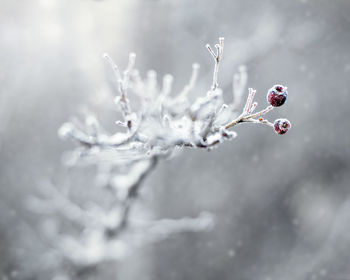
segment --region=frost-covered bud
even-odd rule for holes
[[[73,124],[68,122],[61,125],[61,126],[58,131],[58,136],[62,139],[66,139],[70,137],[73,133],[75,128]]]
[[[268,103],[275,107],[278,107],[283,105],[286,101],[288,93],[287,92],[287,87],[286,87],[282,85],[275,85],[268,91],[267,95],[267,99]]]
[[[274,129],[276,133],[281,135],[286,133],[291,127],[291,123],[286,119],[276,119],[274,123]]]

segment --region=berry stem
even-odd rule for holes
[[[228,129],[240,123],[246,122],[250,122],[266,124],[266,125],[273,126],[273,124],[266,120],[261,121],[254,119],[257,117],[259,117],[267,113],[273,109],[273,106],[269,106],[265,108],[265,109],[250,115],[245,115],[245,109],[241,115],[231,122],[225,125],[225,129]],[[251,104],[250,95],[249,94],[247,103]],[[248,111],[250,111],[250,108],[248,108]]]

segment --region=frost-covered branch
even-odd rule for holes
[[[188,83],[180,93],[172,93],[173,77],[168,74],[164,76],[160,85],[157,82],[157,75],[155,71],[150,70],[144,80],[135,67],[135,53],[130,53],[128,64],[123,74],[108,54],[104,55],[115,75],[118,85],[118,94],[115,100],[124,119],[115,121],[120,130],[107,135],[95,116],[89,115],[83,125],[71,122],[63,124],[58,133],[62,138],[76,141],[80,145],[70,155],[67,160],[72,166],[81,163],[98,165],[100,171],[98,175],[99,185],[103,186],[107,196],[113,195],[109,207],[103,207],[96,204],[87,208],[73,203],[71,198],[51,188],[47,200],[32,199],[30,205],[32,209],[49,213],[57,211],[74,223],[83,228],[82,235],[66,235],[57,237],[61,242],[56,242],[58,249],[65,258],[76,264],[83,265],[95,265],[106,260],[119,259],[128,247],[150,240],[155,241],[171,234],[184,231],[196,231],[210,229],[213,223],[211,215],[201,215],[197,218],[191,219],[149,221],[141,222],[134,219],[133,210],[141,195],[141,190],[145,180],[163,158],[167,158],[176,151],[188,149],[213,149],[225,140],[233,139],[237,134],[229,129],[239,124],[246,123],[262,124],[273,127],[277,134],[285,134],[291,126],[287,119],[279,119],[272,123],[263,117],[274,108],[284,104],[287,97],[287,88],[281,85],[275,85],[268,91],[267,100],[269,104],[265,109],[255,112],[258,105],[254,100],[256,90],[250,88],[245,105],[239,114],[238,110],[247,82],[247,73],[245,67],[241,66],[233,78],[233,101],[228,104],[224,104],[223,93],[218,84],[218,69],[223,56],[224,38],[220,38],[219,43],[215,45],[216,53],[209,45],[205,45],[215,62],[211,88],[204,94],[191,102],[188,95],[195,89],[200,66],[195,63]],[[132,107],[127,95],[133,95],[140,100]]]

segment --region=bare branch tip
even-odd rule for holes
[[[196,70],[200,68],[200,64],[198,63],[193,63],[192,66],[193,69]]]

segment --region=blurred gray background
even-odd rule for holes
[[[25,198],[36,193],[40,180],[49,179],[61,184],[73,177],[77,189],[85,190],[94,174],[94,169],[66,170],[61,161],[63,152],[73,148],[74,144],[57,139],[57,130],[61,123],[87,109],[97,114],[105,126],[113,130],[116,117],[111,90],[108,85],[101,55],[107,51],[121,67],[125,65],[129,51],[137,52],[137,66],[144,75],[148,69],[155,69],[160,77],[168,72],[175,76],[175,93],[187,82],[193,61],[201,63],[200,80],[192,98],[203,95],[211,83],[212,61],[203,45],[214,44],[219,36],[225,36],[225,50],[218,80],[225,93],[225,99],[230,102],[232,75],[240,64],[247,64],[249,77],[248,86],[258,89],[257,100],[263,106],[267,89],[278,82],[288,86],[289,96],[286,105],[272,112],[267,118],[287,117],[292,123],[293,129],[281,138],[266,126],[237,126],[238,138],[210,152],[189,150],[162,164],[145,183],[149,194],[143,205],[158,218],[193,216],[204,210],[214,212],[217,226],[210,232],[181,234],[143,248],[117,264],[114,271],[101,271],[98,279],[176,279],[295,280],[312,279],[343,280],[350,279],[350,161],[348,108],[350,67],[350,0],[220,0],[31,0],[0,0],[0,276],[4,279],[53,279],[50,271],[41,270],[35,256],[48,250],[40,239],[40,217],[26,209]]]

